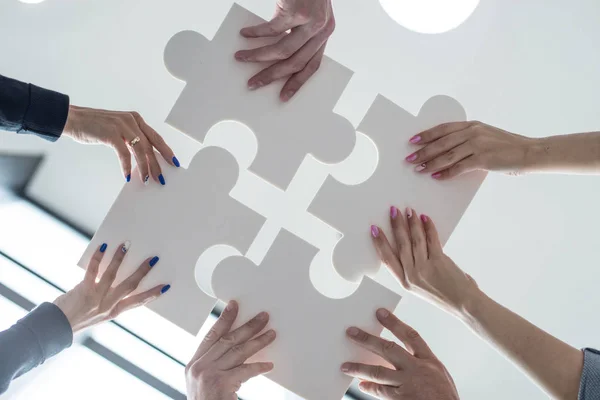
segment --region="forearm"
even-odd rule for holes
[[[69,108],[69,97],[60,93],[45,89],[0,75],[0,129],[20,133],[27,133],[34,134],[51,141],[57,140],[61,135],[67,120]]]
[[[552,336],[491,299],[479,291],[470,301],[463,314],[464,321],[476,334],[496,348],[520,368],[547,393],[554,398],[573,400],[577,399],[583,364],[583,356],[582,352]]]
[[[589,132],[587,133],[582,133],[548,137],[534,140],[528,151],[526,169],[535,172],[558,172],[586,174],[600,174],[600,132]]]
[[[70,324],[59,308],[52,304],[44,303],[30,313],[6,331],[0,332],[0,394],[7,390],[12,380],[41,364],[47,359],[53,356],[71,345],[73,336]]]

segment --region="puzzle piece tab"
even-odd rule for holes
[[[146,186],[139,180],[135,179],[125,185],[92,240],[78,264],[84,269],[96,249],[103,243],[110,244],[101,266],[101,272],[106,269],[116,245],[129,240],[132,244],[115,280],[120,281],[131,274],[147,257],[160,256],[160,261],[142,282],[138,291],[146,290],[160,284],[172,284],[171,290],[147,306],[195,336],[217,300],[207,295],[197,286],[194,271],[199,256],[208,248],[217,244],[226,244],[234,247],[243,253],[247,251],[264,222],[264,218],[228,196],[238,178],[238,166],[233,156],[226,151],[216,147],[208,147],[200,150],[195,156],[187,170],[170,167],[161,157],[157,157],[166,181],[165,187],[152,183]]]
[[[357,326],[375,335],[379,335],[383,329],[374,316],[380,306],[394,311],[401,297],[368,278],[364,278],[357,290],[347,298],[333,299],[323,296],[314,288],[309,278],[309,266],[318,249],[287,231],[282,229],[260,266],[242,257],[232,257],[223,261],[215,270],[212,280],[213,291],[218,298],[225,301],[236,300],[239,304],[239,313],[236,323],[237,327],[262,311],[270,313],[270,321],[267,329],[275,329],[278,338],[249,361],[269,361],[274,363],[274,369],[267,377],[308,400],[341,399],[353,379],[339,372],[341,364],[346,361],[382,364],[381,359],[350,342],[345,335],[346,327]]]
[[[333,262],[338,273],[348,280],[359,281],[364,275],[375,276],[381,265],[370,236],[370,226],[374,224],[386,229],[389,225],[389,207],[394,205],[400,208],[410,207],[431,217],[436,224],[442,244],[446,242],[486,176],[485,172],[477,171],[446,181],[436,181],[428,174],[419,174],[414,171],[414,166],[403,159],[418,148],[408,142],[413,135],[444,122],[466,120],[465,111],[458,102],[448,96],[435,96],[425,103],[416,117],[379,94],[359,126],[358,131],[370,137],[377,147],[379,160],[375,172],[367,181],[357,185],[344,185],[329,176],[307,210],[344,234],[334,249]]]
[[[280,85],[273,84],[252,92],[247,87],[247,80],[269,64],[245,63],[234,60],[234,53],[238,50],[274,43],[280,38],[244,39],[239,32],[241,28],[265,21],[235,3],[212,41],[193,31],[184,31],[177,34],[167,44],[164,56],[165,64],[172,75],[187,83],[166,122],[202,143],[210,127],[223,120],[237,120],[248,126],[258,139],[258,152],[249,170],[282,189],[286,189],[306,155],[311,154],[319,161],[332,164],[340,162],[350,154],[355,142],[355,130],[349,121],[332,111],[352,75],[351,71],[325,56],[319,70],[288,103],[284,103],[279,100]]]

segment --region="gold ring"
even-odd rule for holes
[[[141,141],[140,137],[137,136],[129,142],[130,146],[132,147],[139,143]]]

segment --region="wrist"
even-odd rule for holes
[[[526,145],[524,170],[529,171],[533,171],[541,168],[547,161],[550,152],[551,144],[551,138],[547,137],[542,138],[528,138]]]
[[[69,136],[73,136],[77,129],[79,117],[78,107],[73,105],[69,105],[67,117],[65,125],[63,130],[63,134]]]
[[[485,293],[479,289],[476,285],[472,290],[469,291],[466,297],[461,310],[459,310],[459,318],[466,324],[471,327],[473,327],[481,314],[482,309],[486,300],[489,299]]]

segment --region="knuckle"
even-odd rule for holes
[[[219,335],[218,334],[217,330],[213,327],[214,328],[211,328],[202,341],[206,343],[216,341]]]
[[[385,340],[382,344],[382,351],[385,353],[393,351],[395,349],[396,345],[394,342]]]
[[[357,339],[357,340],[365,342],[367,341],[369,337],[367,333],[361,330],[359,330],[357,335],[355,336]]]
[[[448,151],[445,156],[448,161],[453,161],[456,157],[456,151],[453,149],[452,149]]]
[[[328,36],[330,36],[335,31],[336,25],[335,18],[332,16],[325,24],[323,28],[323,29]]]
[[[132,111],[131,113],[130,111],[131,116],[135,119],[137,120],[141,119],[141,115],[136,111]]]
[[[417,331],[413,328],[409,327],[406,332],[406,337],[410,340],[416,340],[420,338],[421,337],[418,331]]]
[[[419,247],[422,243],[422,239],[419,237],[412,237],[411,239],[411,243],[412,247]]]
[[[378,365],[372,369],[371,377],[375,380],[379,380],[384,377],[384,372],[383,367]]]
[[[238,356],[242,356],[244,353],[244,346],[239,344],[234,346],[233,346],[230,351],[236,355]]]
[[[235,343],[235,339],[234,335],[230,333],[221,337],[219,340],[220,344],[227,347],[231,346]]]

